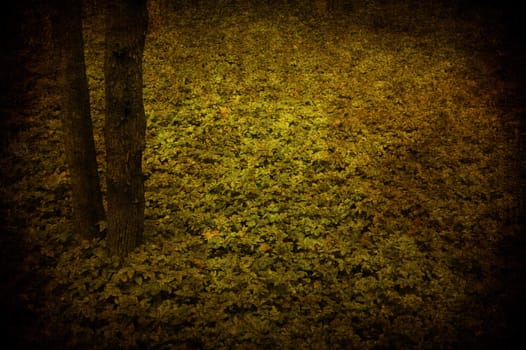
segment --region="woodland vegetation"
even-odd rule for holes
[[[147,36],[143,61],[144,101],[147,123],[143,168],[145,179],[145,241],[124,260],[107,255],[107,238],[84,240],[71,226],[71,194],[60,123],[60,98],[57,88],[56,56],[46,6],[37,2],[10,20],[17,30],[5,44],[14,55],[3,57],[3,80],[10,83],[3,96],[3,145],[1,161],[3,213],[1,306],[5,332],[19,348],[128,349],[495,349],[519,336],[519,321],[524,313],[525,274],[521,260],[526,245],[522,234],[524,207],[524,127],[524,49],[512,25],[518,19],[492,7],[437,1],[334,1],[319,13],[314,2],[298,1],[164,1]],[[107,172],[103,132],[104,116],[104,17],[96,0],[89,0],[83,14],[85,54],[99,175],[104,180]]]

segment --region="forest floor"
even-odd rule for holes
[[[163,24],[148,35],[144,59],[144,101],[148,122],[144,168],[147,194],[145,243],[122,262],[107,257],[104,238],[86,243],[70,227],[69,184],[62,143],[49,17],[36,15],[42,8],[23,12],[20,38],[12,38],[11,50],[17,55],[4,58],[6,88],[2,109],[9,118],[3,120],[2,188],[4,228],[2,239],[2,301],[4,329],[21,348],[267,349],[498,349],[520,335],[519,319],[524,313],[525,280],[523,223],[525,166],[523,137],[525,57],[523,47],[503,23],[505,14],[482,8],[462,8],[417,2],[358,1],[320,19],[308,6],[285,1],[273,6],[224,0],[214,5],[189,6],[185,0],[163,16]],[[100,173],[104,181],[103,19],[94,8],[85,15],[85,52]]]

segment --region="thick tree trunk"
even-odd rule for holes
[[[145,132],[146,124],[143,100],[142,60],[147,26],[146,0],[108,0],[106,14],[105,80],[106,108],[105,138],[107,157],[108,247],[112,255],[125,256],[141,242],[144,228],[144,189],[142,169],[142,154],[145,144]]]
[[[73,0],[66,4],[60,1],[54,2],[57,4],[54,21],[54,34],[59,51],[58,80],[61,92],[61,120],[63,126],[65,149],[71,179],[73,218],[75,230],[80,233],[86,238],[93,238],[99,234],[98,221],[103,219],[104,213],[97,169],[96,157],[89,101],[89,95],[85,67],[81,19],[81,0]]]

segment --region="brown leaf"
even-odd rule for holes
[[[219,106],[219,111],[223,120],[228,120],[229,115],[228,114],[228,107],[224,106]]]

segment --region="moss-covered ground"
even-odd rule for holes
[[[166,7],[160,26],[148,35],[144,61],[144,101],[148,122],[144,167],[147,204],[145,242],[122,263],[106,256],[104,239],[86,243],[70,227],[69,181],[62,148],[57,93],[54,87],[53,49],[48,39],[50,23],[33,8],[23,15],[32,20],[22,28],[26,45],[16,51],[25,58],[27,83],[18,82],[17,99],[6,110],[10,116],[2,166],[5,221],[4,268],[16,276],[5,274],[2,293],[11,334],[21,347],[89,349],[441,349],[494,348],[511,340],[520,306],[522,268],[518,260],[523,197],[520,116],[525,112],[516,64],[524,54],[511,38],[502,13],[486,8],[462,8],[437,2],[354,1],[323,17],[316,16],[308,4],[285,0],[276,4],[224,0],[192,6],[190,1],[176,1]],[[101,176],[104,181],[103,110],[103,20],[96,8],[89,7],[85,16],[86,59]]]

